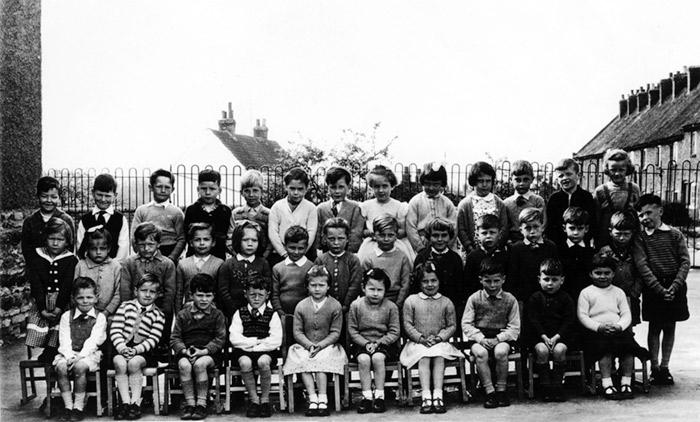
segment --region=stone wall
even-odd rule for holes
[[[21,240],[21,229],[25,215],[29,215],[29,212],[17,211],[8,211],[0,214],[0,336],[3,342],[25,336],[25,319],[32,305],[29,283],[25,275],[25,263],[20,250]]]

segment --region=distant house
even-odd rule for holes
[[[699,162],[700,122],[700,67],[686,67],[683,72],[672,73],[660,82],[632,92],[619,102],[619,113],[596,135],[573,156],[582,163],[583,174],[591,179],[596,169],[602,169],[602,157],[608,148],[620,148],[629,152],[638,170],[637,181],[645,192],[654,192],[668,201],[696,202],[691,196],[695,190],[695,174]],[[602,180],[583,180],[589,184],[602,182]]]
[[[253,167],[258,168],[265,166],[273,166],[279,162],[282,149],[280,145],[275,141],[268,139],[268,130],[265,119],[258,119],[254,128],[253,136],[238,134],[235,132],[236,124],[230,102],[228,113],[222,110],[222,118],[219,122],[219,130],[210,130],[233,155],[240,165],[245,168]]]

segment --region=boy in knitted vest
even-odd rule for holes
[[[246,413],[246,417],[271,417],[271,409],[269,401],[271,385],[271,368],[281,356],[280,347],[282,343],[283,333],[280,316],[267,304],[271,288],[269,278],[257,275],[246,280],[244,286],[244,295],[248,304],[235,312],[229,331],[230,335],[229,339],[234,348],[232,360],[240,366],[243,381],[249,394],[249,402]],[[259,371],[262,397],[258,396],[255,376],[253,371],[256,367]]]
[[[84,419],[83,409],[85,404],[87,381],[87,373],[98,371],[102,355],[99,346],[106,340],[106,317],[94,308],[97,301],[97,285],[92,279],[85,277],[79,277],[73,282],[72,296],[75,308],[64,312],[60,320],[58,353],[53,362],[57,374],[58,384],[64,403],[65,409],[60,421],[80,421]],[[74,376],[75,401],[71,392],[70,375]]]
[[[170,340],[170,345],[172,349],[179,369],[185,404],[182,410],[181,419],[186,420],[200,420],[206,418],[206,409],[209,383],[208,370],[220,365],[222,361],[221,352],[226,340],[226,319],[222,312],[213,306],[213,302],[216,289],[216,281],[209,275],[202,272],[193,277],[190,283],[192,302],[185,305],[175,318],[175,323]]]
[[[502,290],[503,284],[505,280],[504,269],[500,262],[494,258],[490,257],[483,260],[480,269],[481,275],[480,279],[483,289],[471,295],[467,302],[462,321],[462,329],[467,338],[471,343],[471,352],[476,358],[477,372],[486,393],[485,408],[492,408],[509,406],[510,402],[506,393],[506,380],[508,372],[508,357],[512,345],[518,339],[520,331],[520,318],[518,302],[513,295]],[[489,361],[490,357],[495,360],[496,372],[496,384],[494,388]]]

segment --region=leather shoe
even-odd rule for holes
[[[194,407],[192,406],[185,406],[182,410],[180,419],[183,420],[191,420],[194,411]]]
[[[129,408],[127,418],[127,419],[131,420],[135,420],[140,418],[141,416],[141,410],[140,405],[133,403],[129,406]]]
[[[428,399],[423,399],[420,411],[421,414],[428,414],[433,413],[433,405],[432,400]]]
[[[385,400],[383,399],[375,399],[373,404],[372,407],[372,412],[375,413],[384,413],[386,410]]]
[[[438,398],[433,400],[433,412],[437,414],[441,414],[446,413],[446,408],[442,399]]]
[[[251,401],[249,401],[246,411],[246,417],[250,418],[254,418],[259,416],[260,405]]]
[[[257,417],[264,418],[266,418],[271,417],[272,413],[271,410],[270,403],[261,403],[258,407],[258,412]]]
[[[486,398],[484,402],[484,408],[488,408],[489,409],[498,407],[498,403],[496,399],[496,395],[495,393],[491,393],[486,395]]]
[[[84,414],[83,410],[73,409],[70,420],[73,421],[83,421],[85,417]]]
[[[506,392],[496,392],[496,397],[497,405],[500,407],[507,407],[511,405],[511,404]]]
[[[357,409],[357,413],[360,414],[364,414],[369,413],[372,411],[373,407],[372,401],[368,399],[364,398],[363,398],[359,404]]]
[[[206,418],[207,414],[206,408],[204,406],[198,405],[194,407],[194,411],[191,418],[193,420],[201,420]]]

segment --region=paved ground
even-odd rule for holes
[[[689,277],[689,301],[691,316],[689,321],[679,324],[677,332],[676,345],[671,363],[671,369],[677,385],[668,387],[653,387],[649,394],[637,393],[635,400],[620,402],[609,402],[600,397],[581,396],[571,390],[569,402],[558,404],[546,404],[535,400],[513,400],[512,407],[489,410],[482,408],[480,398],[469,404],[460,404],[448,397],[449,410],[447,414],[437,417],[433,415],[419,415],[417,407],[409,408],[390,406],[388,412],[381,417],[385,420],[400,420],[409,417],[414,421],[459,420],[492,421],[516,420],[520,422],[533,421],[541,422],[551,418],[561,421],[585,421],[594,420],[617,421],[700,421],[700,287],[700,271],[694,270]],[[42,398],[35,399],[26,405],[20,406],[20,398],[18,361],[26,357],[24,345],[17,342],[11,342],[0,348],[0,421],[34,421],[45,420],[38,410]],[[358,415],[353,408],[333,414],[330,420],[363,421],[376,416]],[[232,414],[212,415],[207,420],[221,421],[244,418],[242,409],[239,405]],[[276,413],[271,420],[306,420],[299,409],[296,414]],[[180,420],[175,416],[154,416],[149,409],[141,419],[161,421]],[[636,330],[641,345],[646,343],[646,323]],[[112,419],[105,416],[98,418],[91,416],[87,420]],[[40,386],[39,395],[44,396],[44,388]]]

